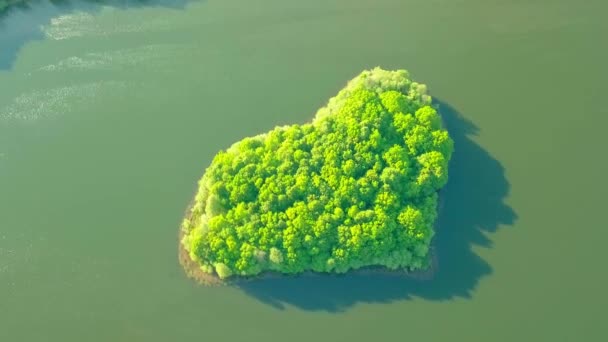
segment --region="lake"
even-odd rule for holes
[[[608,171],[604,127],[608,126],[608,111],[602,94],[608,83],[607,2],[600,0],[372,0],[207,0],[117,1],[34,3],[28,8],[14,8],[0,15],[0,341],[410,341],[604,341],[608,333],[606,318],[608,274],[605,269],[607,226],[603,215],[607,185],[601,179]],[[236,286],[204,288],[186,277],[177,260],[177,230],[197,183],[215,153],[243,137],[259,134],[279,125],[305,122],[358,72],[373,67],[409,70],[414,79],[427,84],[456,143],[436,237],[439,265],[435,278],[423,281],[387,275],[266,279]]]

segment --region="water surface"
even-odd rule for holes
[[[608,238],[603,212],[607,187],[602,179],[608,170],[603,137],[608,115],[601,93],[608,81],[605,14],[608,6],[604,1],[544,0],[404,0],[311,0],[307,1],[241,0],[165,2],[75,3],[58,7],[40,3],[25,10],[13,10],[0,17],[0,341],[312,341],[399,341],[409,339],[428,341],[604,341],[607,331],[604,320],[607,301],[604,242]],[[440,268],[434,280],[423,282],[387,276],[270,279],[235,287],[209,288],[198,286],[185,277],[177,261],[177,228],[199,178],[215,153],[244,136],[259,134],[277,125],[309,121],[314,112],[361,70],[376,66],[409,69],[414,78],[428,84],[433,96],[440,102],[446,124],[456,143],[437,238]]]

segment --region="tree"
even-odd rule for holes
[[[381,265],[393,269],[401,268],[418,269],[428,266],[429,250],[436,215],[437,192],[447,181],[449,160],[453,150],[453,143],[447,131],[442,129],[439,114],[432,107],[424,85],[411,81],[406,71],[386,71],[379,68],[361,73],[323,107],[309,124],[278,127],[263,135],[244,139],[216,155],[199,183],[199,189],[189,216],[182,225],[185,235],[182,242],[192,259],[206,270],[212,270],[222,279],[237,275],[254,275],[269,269],[291,274],[312,270],[318,272],[345,272],[350,269],[373,265]]]

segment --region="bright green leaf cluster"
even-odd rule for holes
[[[433,107],[425,86],[411,81],[406,71],[387,71],[378,68],[362,73],[354,79],[317,113],[312,123],[275,128],[267,134],[244,139],[216,155],[199,184],[199,189],[189,216],[183,225],[185,236],[182,242],[192,259],[200,264],[203,271],[225,278],[235,275],[255,275],[268,270],[291,274],[307,271],[340,273],[366,266],[379,265],[390,268],[423,269],[429,265],[429,247],[432,238],[439,190],[447,181],[448,163],[453,150],[453,143],[447,132],[441,128],[441,119]]]

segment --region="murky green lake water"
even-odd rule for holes
[[[339,0],[212,0],[187,3],[167,0],[137,5],[122,2],[55,7],[42,3],[0,17],[0,341],[443,341],[605,341],[608,274],[606,270],[608,229],[605,220],[607,162],[605,133],[608,117],[604,95],[608,82],[607,1],[543,0]],[[434,280],[420,281],[384,276],[261,280],[238,287],[206,288],[197,285],[184,276],[177,260],[177,229],[197,182],[214,154],[242,137],[258,134],[278,125],[304,122],[351,78],[364,69],[379,65],[385,68],[407,68],[442,104],[444,119],[457,144],[438,230],[439,270]]]

